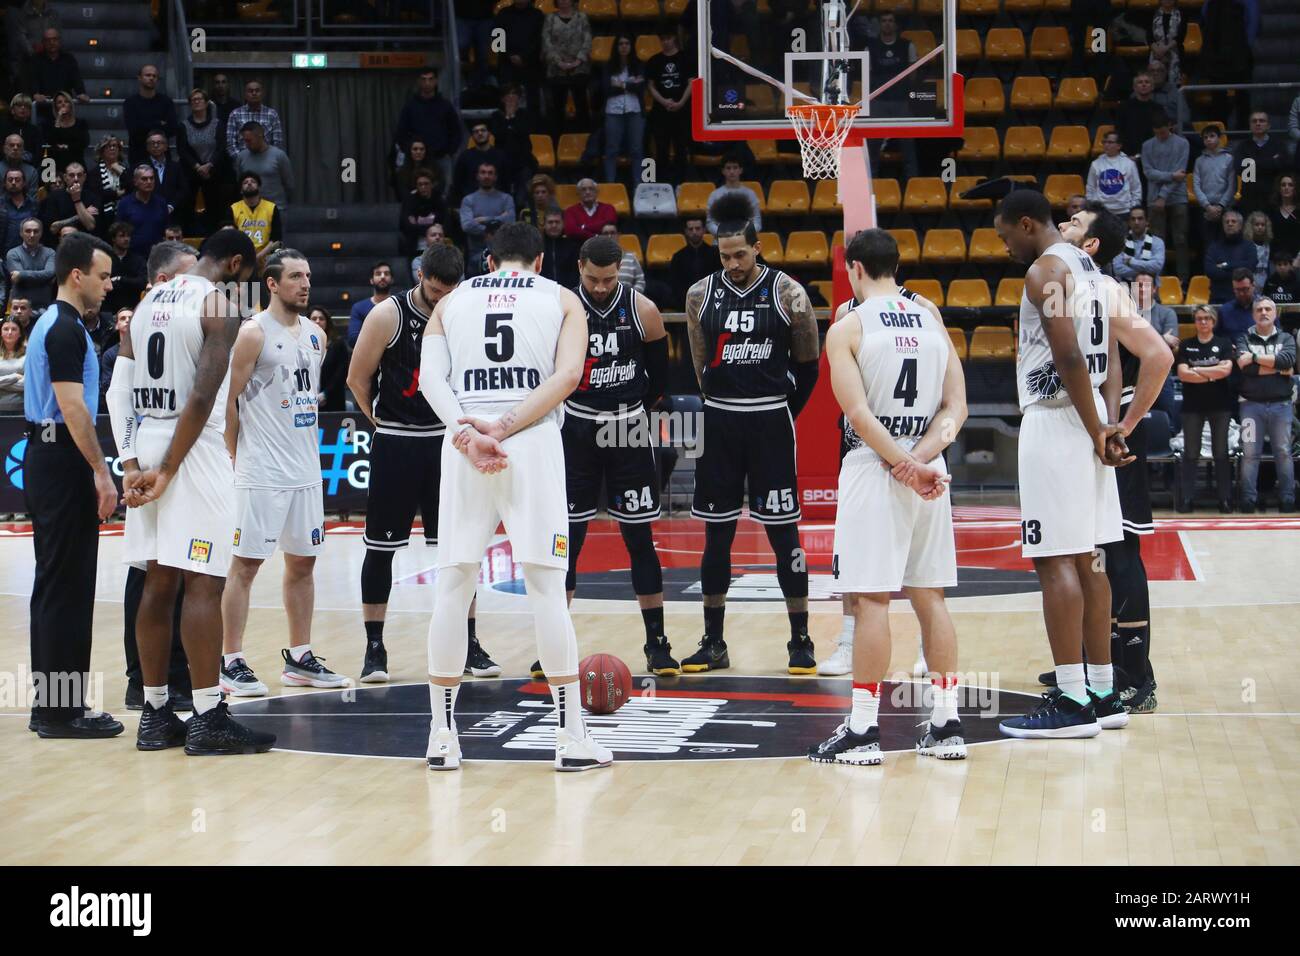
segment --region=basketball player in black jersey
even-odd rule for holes
[[[588,352],[579,386],[565,401],[563,431],[569,514],[569,566],[566,589],[571,603],[575,591],[577,562],[590,522],[602,504],[618,525],[630,560],[632,581],[645,626],[647,670],[662,677],[680,673],[664,631],[662,567],[651,534],[651,523],[660,516],[659,479],[645,408],[654,406],[663,394],[667,376],[667,337],[660,311],[652,301],[617,279],[623,251],[616,239],[600,236],[586,240],[579,252],[580,285],[575,289],[586,310],[588,322]],[[535,679],[545,677],[538,661],[530,669]]]
[[[464,270],[463,256],[453,247],[437,243],[428,247],[422,256],[420,280],[415,288],[379,303],[365,319],[351,359],[347,381],[357,403],[374,425],[370,456],[370,470],[364,542],[367,548],[361,575],[363,614],[367,645],[360,680],[371,684],[388,681],[387,655],[382,633],[392,584],[392,565],[395,551],[407,547],[417,509],[422,515],[426,545],[436,545],[441,449],[445,428],[418,389],[422,335],[435,305],[461,282]],[[469,618],[469,650],[465,672],[478,676],[498,676],[501,670],[482,649],[475,635],[474,607]]]
[[[794,418],[810,398],[818,373],[819,343],[817,326],[806,290],[791,277],[757,262],[760,247],[745,197],[725,196],[713,203],[712,214],[719,223],[717,243],[723,269],[694,284],[687,294],[686,314],[693,361],[704,399],[703,452],[696,465],[693,515],[706,522],[701,574],[706,632],[698,652],[682,661],[682,670],[689,673],[730,667],[723,629],[726,596],[731,582],[731,548],[740,515],[747,499],[751,518],[763,524],[776,558],[776,571],[790,619],[789,673],[815,674],[816,663],[807,627],[808,564],[797,533],[800,514],[796,476]]]

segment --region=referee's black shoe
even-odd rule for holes
[[[385,683],[389,680],[386,649],[382,640],[368,640],[360,679],[361,683]]]
[[[727,646],[724,640],[720,638],[713,639],[706,635],[699,643],[700,650],[681,661],[681,670],[686,673],[695,673],[730,668]]]
[[[203,714],[196,714],[188,721],[185,754],[198,756],[249,754],[263,753],[271,749],[277,740],[275,735],[253,730],[240,724],[231,718],[227,703],[223,701]]]
[[[107,713],[93,714],[89,712],[70,721],[55,721],[45,720],[37,721],[35,731],[41,739],[100,739],[116,737],[124,731],[123,725]]]
[[[813,643],[807,633],[802,633],[797,637],[790,640],[787,645],[789,657],[788,662],[788,673],[797,675],[816,674],[816,663]]]
[[[680,673],[681,667],[678,661],[671,656],[671,647],[665,635],[659,635],[648,639],[643,648],[645,654],[648,670],[657,676],[676,676]]]
[[[539,661],[534,661],[529,668],[530,677],[535,680],[545,680],[546,676]]]
[[[495,677],[501,674],[502,668],[488,656],[476,638],[470,638],[468,648],[467,660],[464,672],[475,677]]]
[[[136,748],[142,751],[157,751],[186,745],[187,737],[187,724],[175,714],[171,700],[158,709],[146,702],[143,707],[137,732]]]
[[[1038,677],[1038,682],[1044,686],[1053,687],[1058,686],[1054,669],[1041,673]]]

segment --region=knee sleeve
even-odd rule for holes
[[[367,549],[363,561],[361,577],[362,603],[367,604],[387,604],[390,596],[392,584],[392,565],[395,552]]]
[[[737,527],[737,521],[727,522],[705,522],[705,542],[700,572],[703,595],[724,595],[728,592],[731,581],[731,549]]]
[[[535,621],[538,657],[545,674],[558,676],[576,674],[579,666],[576,635],[568,609],[564,587],[564,572],[560,569],[524,562],[523,571],[528,597]]]
[[[766,533],[776,559],[776,570],[780,587],[785,598],[806,598],[808,594],[808,577],[806,556],[800,543],[797,525],[793,523],[777,525],[765,525]]]
[[[630,558],[631,574],[634,592],[637,596],[661,594],[663,590],[663,580],[661,563],[654,546],[650,523],[620,523],[620,530]]]
[[[565,581],[566,591],[576,591],[576,571],[579,555],[584,543],[588,528],[588,522],[569,522],[569,563]]]
[[[438,569],[435,587],[435,605],[428,631],[428,672],[430,676],[447,678],[463,676],[468,652],[468,613],[477,588],[478,565],[466,563]]]
[[[1140,549],[1140,537],[1126,532],[1122,540],[1103,545],[1106,562],[1106,569],[1112,592],[1112,615],[1119,623],[1146,622],[1149,618],[1149,593],[1147,576]]]

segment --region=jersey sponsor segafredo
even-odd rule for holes
[[[556,350],[564,315],[561,299],[562,286],[538,274],[524,271],[500,270],[465,281],[447,297],[442,319],[453,366],[448,381],[466,414],[491,419],[499,416],[521,401],[554,373]],[[558,423],[563,418],[562,404],[547,416]]]
[[[778,286],[784,274],[767,266],[757,266],[753,280],[744,290],[737,288],[722,270],[708,276],[699,321],[706,338],[708,353],[703,375],[703,391],[706,404],[741,411],[762,409],[785,403],[794,382],[790,370],[791,319],[779,301]]]
[[[565,401],[566,412],[585,418],[607,418],[612,413],[630,415],[640,413],[648,378],[644,360],[644,330],[637,310],[635,290],[620,281],[604,306],[597,306],[581,284],[575,289],[586,310],[588,322],[588,351],[579,385]]]
[[[372,413],[379,433],[404,435],[431,436],[444,434],[445,427],[419,390],[419,375],[423,334],[430,316],[414,303],[418,287],[389,299],[398,307],[397,325],[381,356],[373,385]]]
[[[1070,289],[1049,289],[1046,305],[1049,311],[1062,316],[1067,300],[1079,349],[1086,362],[1092,387],[1097,389],[1107,376],[1109,332],[1105,278],[1087,253],[1065,242],[1057,242],[1042,254],[1058,257],[1066,264],[1073,282]],[[1037,402],[1067,400],[1068,396],[1058,373],[1039,311],[1028,299],[1027,293],[1022,293],[1019,316],[1020,327],[1016,367],[1019,406],[1023,410]]]

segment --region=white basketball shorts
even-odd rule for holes
[[[286,554],[315,557],[322,552],[324,541],[324,516],[322,487],[319,482],[309,487],[294,489],[252,488],[235,488],[236,525],[233,542],[233,554],[244,558],[263,559],[271,557],[277,546]]]

